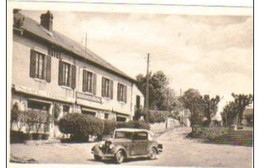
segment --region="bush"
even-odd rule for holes
[[[91,135],[100,135],[103,133],[104,125],[103,121],[100,119],[82,114],[76,113],[72,113],[68,114],[59,120],[58,125],[61,132],[65,134],[71,134],[72,139],[77,140],[83,140],[88,141],[88,136]]]
[[[132,121],[124,122],[118,122],[117,124],[117,128],[140,128],[149,130],[150,128],[150,127],[149,123],[143,121],[139,121],[131,120]]]
[[[148,118],[149,123],[156,123],[165,122],[167,118],[171,115],[169,112],[165,112],[155,111],[150,111],[148,117]]]
[[[114,121],[110,120],[103,120],[104,124],[104,129],[102,134],[105,135],[109,135],[113,134],[114,131],[117,125],[118,124]]]
[[[17,131],[11,130],[10,135],[10,143],[23,143],[25,139],[25,136],[23,132],[19,131]]]

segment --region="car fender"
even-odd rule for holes
[[[96,152],[99,151],[99,145],[101,144],[97,144],[93,146],[91,150]]]
[[[126,155],[126,157],[128,157],[128,153],[125,147],[121,145],[116,145],[118,146],[113,147],[111,151],[114,155],[115,154],[120,150],[123,150]]]
[[[148,147],[149,150],[153,148],[155,148],[157,153],[158,154],[159,154],[158,145],[159,144],[155,141],[154,141],[151,143],[150,144]]]

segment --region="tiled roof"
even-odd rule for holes
[[[88,49],[87,50],[87,54],[85,51],[85,47],[84,47],[79,43],[64,35],[56,31],[54,31],[50,32],[43,27],[36,21],[20,13],[15,13],[13,17],[18,18],[24,17],[23,25],[20,28],[48,41],[61,47],[64,49],[74,53],[75,54],[89,61],[99,65],[100,66],[111,71],[128,79],[128,80],[135,81],[134,79],[130,77],[126,74],[103,59]]]

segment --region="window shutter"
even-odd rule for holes
[[[102,77],[102,97],[106,96],[105,95],[105,79],[106,78]]]
[[[47,82],[51,82],[51,57],[50,56],[46,56],[46,70],[45,68],[46,72],[46,80]]]
[[[117,91],[117,101],[120,101],[120,84],[118,82]]]
[[[74,89],[76,86],[76,66],[74,65],[71,66],[72,70],[71,83],[71,87]]]
[[[87,87],[86,79],[87,75],[87,71],[85,70],[83,70],[83,78],[82,89],[84,93],[87,89],[87,88],[86,85]]]
[[[59,78],[58,83],[59,85],[63,85],[63,62],[61,61],[59,61]]]
[[[35,51],[31,49],[30,58],[30,77],[35,77],[36,65],[36,52]]]
[[[93,81],[92,79],[93,85],[93,94],[96,95],[96,86],[97,80],[97,76],[94,72],[93,74]]]
[[[124,86],[124,102],[127,103],[127,86]]]
[[[113,98],[113,82],[114,81],[110,80],[110,86],[109,84],[110,94],[109,96],[112,100]]]

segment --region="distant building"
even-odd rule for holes
[[[61,109],[61,117],[67,113],[81,113],[91,115],[103,119],[109,119],[117,121],[125,121],[132,120],[136,108],[142,108],[144,103],[144,97],[136,85],[136,81],[123,72],[112,65],[94,53],[82,46],[65,35],[53,30],[53,24],[54,18],[53,14],[49,11],[40,16],[41,20],[39,23],[32,19],[23,15],[20,11],[14,9],[13,40],[12,74],[12,83],[11,106],[17,104],[21,110],[26,111],[26,110],[39,111],[51,114],[53,112],[54,104],[58,104]],[[72,25],[76,32],[77,27]],[[52,128],[50,132],[52,137]]]
[[[180,124],[184,126],[190,127],[191,124],[190,119],[191,113],[189,109],[184,109],[180,111],[179,114],[180,120]]]
[[[248,126],[252,126],[253,122],[253,114],[254,110],[253,108],[253,104],[249,104],[251,105],[247,106],[243,113],[243,115],[242,124]]]

